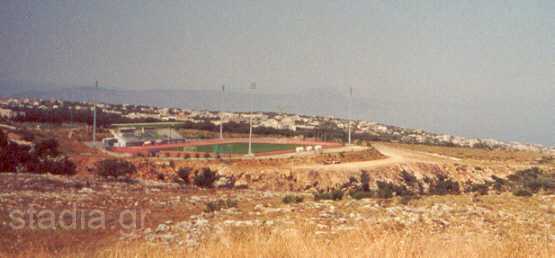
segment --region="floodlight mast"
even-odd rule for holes
[[[251,105],[250,111],[251,111],[249,123],[249,140],[248,151],[248,155],[251,156],[253,155],[252,150],[252,125],[254,113],[253,95],[254,95],[253,93],[256,88],[256,83],[254,82],[252,82],[250,86],[250,90],[252,91],[250,95],[251,99],[250,103]]]
[[[93,140],[93,147],[96,147],[96,122],[97,118],[96,109],[96,94],[99,86],[98,85],[98,81],[95,81],[95,87],[93,91],[93,136],[92,134]]]
[[[70,103],[69,107],[70,113],[70,127],[73,127],[73,107]],[[69,102],[73,102],[73,96],[72,89],[69,89]]]
[[[225,97],[225,85],[222,85],[222,89],[220,105],[220,139],[223,139],[223,112]]]

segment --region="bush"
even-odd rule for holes
[[[374,193],[369,191],[355,191],[350,193],[351,198],[358,200],[369,198],[370,198],[374,197]]]
[[[17,167],[23,165],[28,169],[39,164],[39,163],[30,153],[30,148],[26,146],[21,146],[17,144],[12,142],[8,142],[6,146],[0,148],[0,171],[3,172],[5,171],[10,172],[15,172]]]
[[[8,139],[6,134],[1,130],[0,131],[0,147],[4,148],[5,147],[8,145]]]
[[[417,178],[412,174],[404,170],[402,171],[401,171],[400,175],[404,182],[409,186],[413,186],[417,184],[418,182]]]
[[[77,173],[76,169],[76,165],[66,157],[64,157],[64,158],[56,160],[46,160],[41,162],[40,169],[41,167],[40,172],[48,172],[52,174],[61,175],[74,175]]]
[[[535,167],[533,168],[527,169],[519,171],[507,177],[509,180],[519,187],[527,190],[533,193],[535,193],[541,190],[550,191],[555,191],[555,174],[549,175],[542,172],[540,168]]]
[[[460,188],[459,183],[447,177],[442,175],[438,175],[437,180],[430,188],[430,194],[438,195],[455,194],[460,194]]]
[[[186,184],[190,184],[191,180],[190,181],[190,176],[192,169],[190,168],[185,167],[181,168],[176,172],[178,177],[182,179]]]
[[[404,185],[399,186],[392,183],[382,181],[378,181],[377,183],[377,187],[378,187],[376,195],[380,198],[390,198],[394,196],[394,195],[399,196],[406,196],[413,195],[413,193],[407,189]]]
[[[393,197],[394,191],[394,185],[390,183],[381,181],[378,181],[377,184],[378,189],[377,190],[377,197],[382,198],[389,198]]]
[[[313,194],[315,201],[324,200],[332,200],[337,201],[342,199],[343,197],[343,192],[340,190],[330,190],[326,191],[320,191],[316,192]]]
[[[36,144],[34,150],[35,155],[39,157],[44,157],[48,156],[55,157],[59,155],[59,153],[58,149],[59,145],[57,141],[54,139],[47,139]]]
[[[466,188],[466,192],[473,192],[477,193],[481,195],[485,195],[488,194],[489,188],[489,184],[487,183],[483,183],[479,184],[475,183],[476,184],[469,183],[469,185],[467,189]]]
[[[113,177],[115,178],[123,176],[129,176],[137,172],[135,165],[125,160],[117,159],[108,159],[97,162],[96,166],[97,170],[97,174],[103,177]]]
[[[286,204],[295,203],[300,203],[304,201],[304,197],[303,196],[291,195],[285,195],[287,196],[283,197],[282,202]]]
[[[158,172],[156,175],[157,179],[161,181],[164,181],[166,177],[165,174]]]
[[[194,184],[200,187],[202,187],[211,188],[213,184],[217,179],[217,177],[216,173],[208,168],[202,168],[201,171],[194,176]]]
[[[542,175],[541,168],[540,170],[537,166],[532,168],[526,169],[515,172],[515,173],[508,176],[507,179],[513,182],[523,182],[531,180],[536,179]]]
[[[363,171],[361,174],[360,179],[361,177],[361,190],[364,191],[369,191],[369,184],[370,178],[367,171]]]
[[[493,175],[490,177],[494,180],[493,185],[493,189],[494,189],[499,192],[502,191],[506,190],[509,188],[510,188],[509,182],[505,179]]]
[[[211,212],[218,211],[224,209],[232,208],[237,207],[238,203],[236,200],[228,199],[224,200],[220,200],[208,202],[204,211],[207,212]]]
[[[523,197],[529,197],[534,195],[529,191],[525,189],[520,188],[518,189],[517,189],[513,191],[513,195]]]

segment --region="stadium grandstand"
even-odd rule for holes
[[[178,133],[175,129],[183,125],[183,123],[173,122],[160,122],[156,123],[136,123],[116,124],[112,124],[109,130],[113,137],[103,139],[102,141],[105,147],[124,147],[139,146],[159,144],[169,144],[185,142],[185,138]]]

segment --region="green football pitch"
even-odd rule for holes
[[[197,146],[187,147],[182,147],[176,148],[173,150],[181,151],[204,152],[217,153],[248,154],[248,143],[229,143],[227,144],[218,144]],[[276,151],[287,150],[293,150],[297,147],[303,145],[287,144],[282,144],[260,143],[252,143],[252,152],[255,153]]]

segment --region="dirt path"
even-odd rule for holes
[[[391,146],[381,143],[374,143],[373,147],[386,156],[387,158],[379,160],[363,161],[328,165],[316,164],[295,166],[295,169],[318,169],[319,171],[326,170],[339,170],[343,171],[367,169],[397,164],[404,164],[413,162],[428,163],[435,163],[448,162],[453,161],[448,157],[447,157],[409,150]]]

